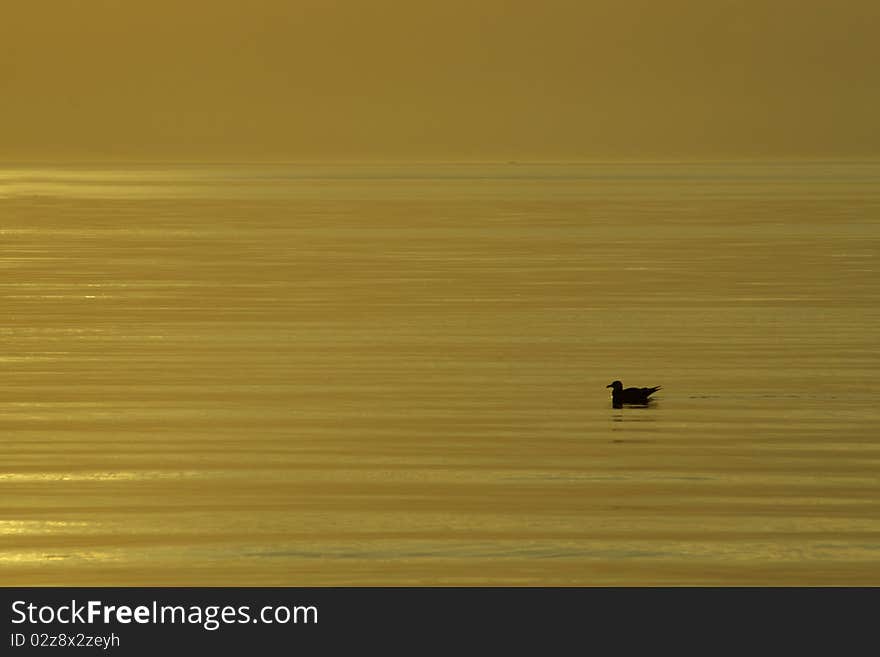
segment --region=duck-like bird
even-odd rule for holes
[[[620,408],[625,404],[642,405],[646,405],[651,401],[650,396],[662,388],[661,386],[637,388],[633,387],[629,388],[624,388],[621,381],[617,380],[605,387],[612,389],[612,405],[616,408]]]

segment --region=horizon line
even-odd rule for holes
[[[880,154],[869,156],[745,156],[712,158],[704,157],[651,157],[641,158],[619,157],[593,158],[546,158],[448,159],[394,158],[262,159],[245,158],[237,159],[227,159],[103,158],[52,158],[0,159],[0,168],[47,166],[113,165],[121,166],[307,166],[354,165],[425,166],[546,166],[599,165],[635,165],[639,164],[656,165],[743,164],[821,164],[848,163],[880,163]]]

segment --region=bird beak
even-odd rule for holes
[[[613,386],[613,384],[610,384],[605,387],[607,388],[612,388]]]

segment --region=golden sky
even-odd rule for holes
[[[876,0],[1,0],[0,27],[0,161],[65,159],[200,160],[398,160],[581,160],[613,158],[858,157],[880,156],[880,2]]]

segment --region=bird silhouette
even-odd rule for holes
[[[659,390],[662,386],[635,388],[637,387],[624,388],[621,381],[617,380],[605,387],[612,389],[612,405],[616,408],[621,408],[624,404],[635,405],[646,405],[651,401],[650,396]]]

